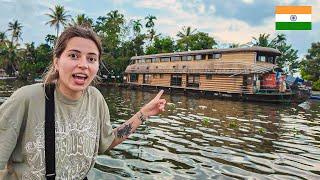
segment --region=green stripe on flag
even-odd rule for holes
[[[276,30],[312,30],[312,23],[310,22],[276,22]]]

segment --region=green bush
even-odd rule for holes
[[[318,80],[314,82],[313,81],[313,85],[312,90],[319,91],[320,91],[320,79]]]

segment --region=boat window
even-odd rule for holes
[[[172,58],[171,56],[171,61],[181,61],[182,59],[182,57],[180,56],[173,56]]]
[[[182,56],[182,61],[187,61],[187,56]]]
[[[187,78],[187,83],[188,81],[187,86],[190,87],[194,87],[198,88],[199,86],[200,79],[200,75],[196,74],[198,75],[188,75]]]
[[[258,61],[262,62],[266,62],[266,56],[264,56],[260,55],[259,57],[258,55]]]
[[[148,58],[146,59],[145,60],[146,63],[151,63],[151,58]]]
[[[130,74],[130,82],[138,82],[138,74]]]
[[[153,78],[158,78],[158,74],[153,74]]]
[[[163,57],[159,60],[162,62],[170,62],[170,57]]]
[[[178,74],[174,74],[172,75],[171,76],[171,81],[170,85],[173,86],[181,86],[182,84],[182,75]]]
[[[150,84],[151,83],[151,79],[152,75],[150,74],[143,74],[143,83],[146,84]]]
[[[194,56],[189,55],[188,57],[187,55],[187,60],[189,61],[194,60]]]
[[[164,76],[164,74],[160,74],[160,78],[161,80]]]
[[[213,75],[211,74],[207,74],[206,77],[207,80],[212,80]]]
[[[273,63],[274,64],[275,63],[274,58],[273,56],[269,56],[267,59],[268,64],[269,63]]]
[[[214,53],[213,55],[213,59],[217,59],[221,58],[222,54],[221,56],[221,53]]]
[[[153,63],[159,62],[159,58],[152,58],[151,62],[152,60],[152,64]]]
[[[195,60],[204,60],[205,59],[205,55],[196,55],[195,58]]]

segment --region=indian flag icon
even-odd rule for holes
[[[312,28],[311,13],[312,15],[312,7],[310,6],[276,6],[275,11],[275,22],[276,30],[311,30]]]

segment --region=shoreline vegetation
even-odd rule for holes
[[[250,47],[255,46],[269,47],[277,49],[283,54],[276,59],[278,66],[287,73],[292,75],[299,72],[304,79],[313,82],[313,90],[320,90],[320,42],[316,42],[312,43],[307,55],[299,58],[298,53],[287,40],[285,34],[277,34],[272,38],[270,34],[262,33],[257,37],[253,37],[248,43],[242,44],[231,42],[228,45],[220,44],[211,36],[208,33],[200,31],[193,27],[184,27],[176,33],[176,37],[165,36],[155,30],[157,17],[148,14],[144,19],[128,19],[117,10],[110,11],[96,19],[91,18],[84,14],[80,14],[73,17],[65,10],[64,6],[57,5],[53,8],[48,9],[48,13],[43,15],[48,17],[46,24],[56,29],[56,34],[46,34],[44,42],[37,46],[32,42],[23,42],[21,37],[23,32],[23,22],[16,20],[8,23],[8,29],[4,32],[0,32],[0,77],[13,76],[19,79],[30,80],[39,79],[43,74],[50,63],[52,58],[52,52],[56,38],[57,38],[64,27],[77,25],[87,27],[91,27],[101,37],[103,48],[99,76],[104,77],[106,82],[123,82],[123,76],[125,69],[130,63],[131,56],[164,53],[220,48]]]

